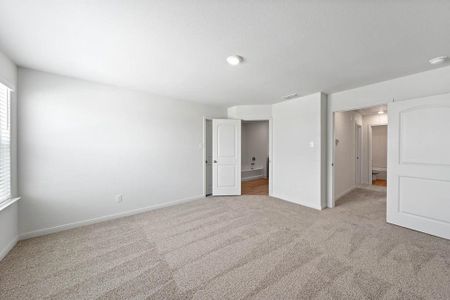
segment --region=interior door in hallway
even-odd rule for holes
[[[390,103],[388,110],[389,121],[388,132],[388,177],[387,222],[445,238],[450,239],[450,137],[448,131],[450,127],[450,94],[441,95],[405,101]]]
[[[355,130],[355,157],[356,161],[355,162],[355,184],[360,186],[361,182],[361,161],[362,132],[362,126],[360,125],[356,125]]]
[[[241,120],[221,119],[213,119],[212,123],[213,133],[213,195],[241,195]]]
[[[205,195],[211,195],[212,193],[212,171],[213,167],[212,148],[212,120],[206,119],[205,122],[205,135],[206,133],[205,142],[206,142],[205,149],[205,156],[206,158],[205,165],[206,171],[205,169],[206,179],[206,188]]]

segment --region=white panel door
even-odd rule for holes
[[[205,169],[206,177],[206,195],[211,195],[212,193],[212,176],[213,172],[212,171],[213,167],[212,142],[213,144],[212,137],[212,120],[205,120],[205,126],[206,124],[205,132],[206,136],[205,141],[206,141],[205,150],[206,158],[205,165],[206,171]]]
[[[450,94],[447,94],[405,101],[390,103],[388,109],[389,118],[388,135],[388,186],[387,209],[387,222],[445,238],[450,239]]]
[[[362,128],[360,125],[356,125],[355,136],[355,144],[356,148],[355,151],[355,156],[356,160],[355,165],[356,170],[355,171],[355,181],[356,185],[360,185],[361,183],[361,158],[362,132]]]
[[[241,195],[241,120],[217,119],[213,119],[213,195]]]

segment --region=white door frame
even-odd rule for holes
[[[241,119],[241,121],[268,121],[269,125],[268,133],[269,135],[269,172],[268,176],[269,186],[269,196],[272,196],[272,192],[273,180],[272,181],[273,171],[272,152],[272,134],[273,122],[271,118],[269,119],[251,118],[247,118],[245,119]],[[242,148],[242,143],[241,146]]]
[[[272,144],[273,138],[272,134],[273,130],[273,123],[272,118],[255,118],[249,117],[251,118],[240,119],[243,121],[269,121],[269,195],[272,196],[273,184],[273,173]],[[206,198],[206,120],[211,120],[214,118],[205,116],[203,118],[203,159],[202,163],[203,171],[203,194]]]
[[[273,127],[273,122],[272,118],[258,118],[248,117],[244,119],[241,119],[241,121],[268,121],[269,123],[269,196],[272,196],[273,184],[273,159],[272,152],[273,154],[272,147],[272,143],[273,139],[272,135]],[[242,148],[242,143],[241,146]]]
[[[359,105],[346,105],[339,107],[328,108],[327,129],[328,129],[327,138],[327,144],[328,152],[327,159],[328,163],[327,170],[327,207],[331,208],[335,207],[335,146],[336,148],[335,141],[335,126],[334,122],[335,118],[335,113],[339,112],[357,110],[374,106],[387,104],[394,101],[394,98],[390,101],[379,101],[361,106]],[[364,126],[363,128],[363,138],[364,136]],[[388,125],[386,124],[379,124],[382,125]]]
[[[335,111],[330,111],[329,109],[328,116],[328,151],[327,186],[327,208],[331,208],[335,207],[335,147],[336,147],[335,143],[336,139],[334,122],[335,124]]]
[[[203,173],[203,196],[206,197],[206,192],[207,194],[206,188],[207,190],[206,183],[206,124],[207,120],[213,121],[211,120],[214,118],[204,116],[203,119],[203,141],[202,145],[203,157],[202,163]]]
[[[273,159],[273,147],[272,149],[273,141],[273,123],[272,119],[268,119],[269,125],[269,196],[272,196],[273,192],[273,164],[274,166]]]
[[[372,129],[373,127],[382,126],[387,126],[388,129],[388,122],[382,122],[380,123],[372,124],[368,124],[368,170],[369,173],[368,176],[369,185],[372,185],[373,178],[372,173],[372,167],[373,169],[372,162]]]

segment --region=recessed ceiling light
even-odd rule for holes
[[[292,99],[298,97],[298,94],[296,93],[291,93],[293,94],[289,94],[282,97],[283,99],[287,100]]]
[[[436,57],[429,60],[429,63],[433,65],[442,64],[449,61],[449,57],[447,56],[439,56],[441,57]]]
[[[378,111],[378,114],[384,114],[384,112],[385,111],[382,110]]]
[[[233,66],[239,65],[244,60],[242,56],[237,55],[234,55],[227,57],[226,60],[228,63],[229,64]]]

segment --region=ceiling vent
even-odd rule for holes
[[[298,97],[298,94],[296,93],[291,93],[293,94],[289,94],[282,97],[283,99],[287,100],[292,99]]]

